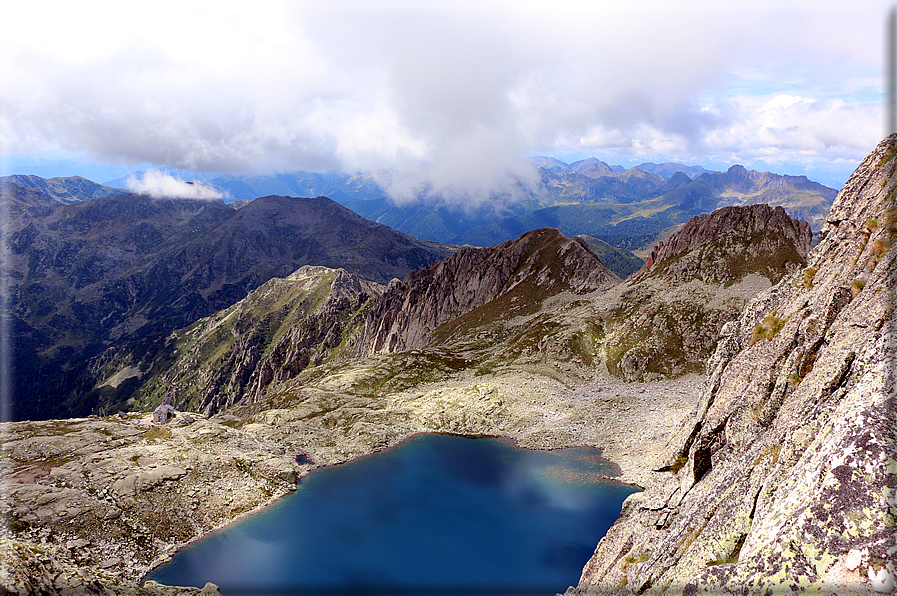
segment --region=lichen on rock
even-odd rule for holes
[[[568,594],[636,594],[853,593],[894,592],[897,537],[897,442],[895,377],[897,334],[893,292],[897,281],[894,250],[869,251],[870,240],[887,246],[897,233],[893,223],[870,230],[868,220],[885,221],[895,208],[895,164],[891,157],[897,149],[897,134],[885,139],[863,162],[838,196],[816,248],[807,256],[807,266],[815,269],[812,284],[804,283],[803,271],[795,271],[752,300],[738,320],[724,325],[717,349],[707,366],[708,379],[699,405],[671,440],[645,493],[628,504],[622,517],[599,544],[580,581]],[[780,320],[775,333],[751,342],[754,329],[772,315]],[[861,275],[865,281],[860,292],[850,292],[850,284]],[[638,563],[623,565],[627,558],[637,557]]]

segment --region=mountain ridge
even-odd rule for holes
[[[591,158],[567,164],[553,158],[535,157],[526,161],[535,171],[537,182],[514,178],[490,196],[490,200],[477,206],[460,203],[422,186],[411,203],[395,204],[381,186],[377,174],[344,174],[303,172],[265,176],[220,176],[207,182],[235,201],[276,194],[298,196],[328,196],[365,217],[421,239],[446,243],[488,246],[514,239],[524,232],[542,227],[557,227],[569,236],[585,234],[604,240],[617,247],[633,249],[649,243],[663,228],[683,222],[692,216],[729,205],[764,203],[784,206],[792,216],[809,221],[816,232],[837,192],[802,176],[788,176],[750,170],[736,164],[724,172],[712,172],[698,166],[647,163],[628,169]],[[50,183],[40,178],[21,176],[31,184],[45,189]],[[79,191],[70,183],[69,196]],[[57,179],[54,185],[77,178]],[[591,205],[604,205],[599,208],[584,208]]]
[[[150,356],[161,348],[156,340],[184,325],[234,303],[269,278],[286,276],[305,263],[343,266],[384,282],[449,255],[453,248],[417,240],[365,219],[326,198],[304,199],[266,196],[236,211],[221,202],[184,199],[158,199],[128,193],[67,205],[42,205],[38,214],[21,211],[11,219],[6,240],[10,248],[10,286],[15,334],[16,390],[23,417],[46,417],[53,412],[89,413],[99,397],[92,389],[100,379],[91,379],[81,360],[93,358],[114,342],[136,342],[132,349]],[[22,189],[20,196],[38,197],[32,190]],[[320,228],[331,230],[331,235],[319,235]],[[59,387],[68,388],[64,397],[59,396]]]
[[[79,176],[61,177],[47,179],[34,175],[12,175],[0,177],[0,182],[9,182],[21,187],[30,188],[37,190],[43,193],[54,201],[63,204],[71,204],[103,197],[129,193],[129,191],[97,183]]]

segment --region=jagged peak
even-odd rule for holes
[[[491,247],[461,249],[433,266],[409,273],[402,282],[392,281],[368,316],[363,339],[359,342],[357,356],[382,351],[395,352],[424,347],[432,341],[437,328],[458,320],[476,310],[479,314],[476,321],[467,321],[459,327],[467,328],[492,323],[511,316],[527,314],[537,311],[545,298],[564,292],[581,293],[610,288],[620,282],[620,278],[604,266],[582,239],[568,238],[556,229],[544,228],[522,234],[517,240],[505,242]]]
[[[727,170],[727,174],[740,176],[744,176],[748,175],[750,171],[742,165],[738,164],[734,164]]]
[[[801,258],[806,257],[810,247],[812,233],[808,223],[791,218],[781,206],[773,208],[765,203],[745,206],[730,206],[719,209],[709,214],[704,214],[693,217],[677,232],[668,239],[655,246],[639,273],[646,271],[664,260],[694,249],[713,240],[724,233],[735,232],[748,236],[752,235],[760,231],[771,232],[781,235],[782,239],[791,241]]]

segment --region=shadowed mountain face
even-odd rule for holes
[[[159,339],[203,316],[229,306],[272,277],[281,277],[308,263],[343,268],[382,283],[439,260],[452,252],[448,247],[417,240],[365,219],[325,198],[306,199],[266,196],[237,211],[217,201],[157,199],[131,194],[108,197],[66,206],[53,206],[32,190],[13,187],[7,244],[10,252],[9,275],[14,330],[16,418],[46,418],[89,413],[99,404],[94,380],[83,364],[113,343],[130,342],[135,353],[146,355],[162,350]]]
[[[119,381],[114,375],[124,370],[141,379],[142,386],[137,394],[138,405],[147,407],[166,398],[197,411],[216,412],[238,403],[254,403],[265,393],[269,386],[292,378],[308,367],[319,365],[329,359],[337,352],[350,350],[370,308],[385,288],[380,284],[364,280],[341,269],[312,266],[304,266],[287,277],[271,279],[234,305],[174,333],[170,339],[170,357],[144,364],[142,371],[131,354],[110,349],[106,358],[96,360],[98,375],[106,379],[105,384],[110,385]]]

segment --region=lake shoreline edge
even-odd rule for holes
[[[268,501],[240,514],[177,546],[175,550],[162,559],[155,560],[152,565],[137,581],[142,585],[150,580],[146,579],[155,569],[171,561],[173,557],[183,550],[214,533],[259,514],[295,492],[303,478],[315,472],[359,461],[383,452],[397,449],[409,441],[424,435],[442,435],[469,438],[489,438],[507,441],[518,449],[547,452],[575,448],[595,448],[602,452],[600,457],[616,467],[619,476],[599,475],[601,481],[642,490],[645,488],[633,482],[627,482],[619,477],[622,473],[619,465],[606,457],[602,448],[586,444],[576,444],[547,447],[534,447],[522,445],[516,436],[478,433],[468,434],[439,431],[415,431],[392,444],[377,448],[367,453],[361,454],[341,462],[316,465],[309,461],[315,466],[298,472],[294,488],[286,492],[274,496]]]

